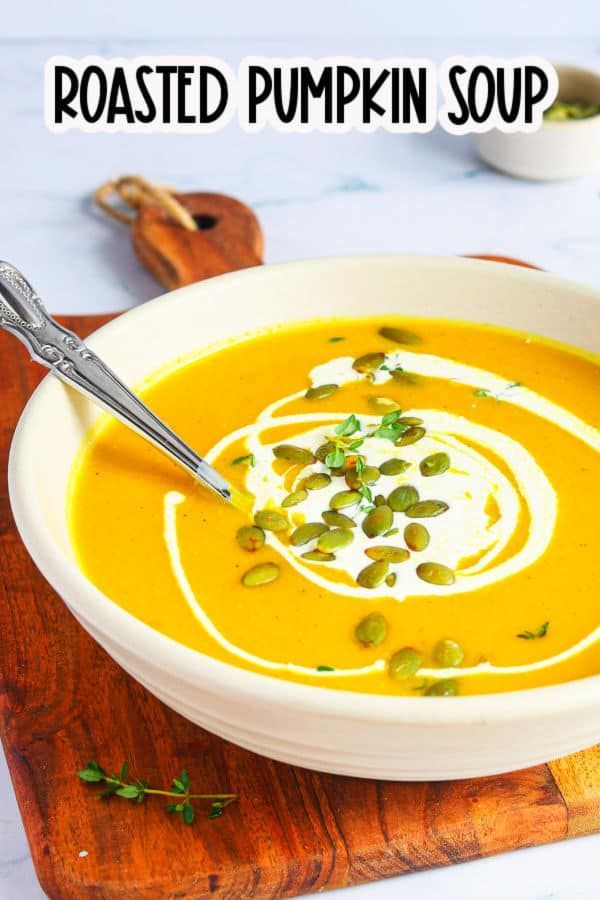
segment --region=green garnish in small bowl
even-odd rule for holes
[[[557,99],[544,113],[544,120],[557,122],[562,121],[578,120],[587,119],[600,114],[600,104],[592,103],[582,100],[563,100]]]

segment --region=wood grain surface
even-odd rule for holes
[[[14,528],[7,498],[6,463],[10,439],[19,413],[42,372],[14,339],[0,332],[2,382],[0,416],[0,730],[15,789],[41,885],[50,898],[198,898],[213,895],[226,898],[279,898],[377,879],[600,830],[600,751],[598,747],[549,765],[496,777],[445,783],[389,783],[325,775],[269,761],[217,738],[172,712],[124,673],[86,634],[33,566]],[[167,815],[158,799],[139,806],[117,799],[102,802],[74,776],[76,769],[93,757],[112,770],[128,759],[132,775],[166,784],[184,766],[190,772],[196,789],[238,791],[241,800],[214,822],[200,817],[191,828]],[[106,321],[107,317],[68,317],[64,322],[83,337]]]
[[[174,289],[210,277],[261,264],[263,249],[263,238],[259,222],[250,208],[236,199],[225,195],[213,193],[187,193],[173,195],[193,216],[198,226],[197,231],[189,231],[172,222],[163,209],[155,205],[142,206],[131,228],[132,242],[138,258],[167,289]]]

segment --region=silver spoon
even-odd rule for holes
[[[230,503],[237,493],[224,478],[170,429],[118,379],[109,367],[72,332],[59,325],[47,312],[37,294],[21,273],[9,263],[0,261],[0,325],[23,342],[34,360],[50,369],[61,380],[85,395],[156,446],[184,468],[194,477]]]

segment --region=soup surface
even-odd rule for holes
[[[600,671],[598,604],[600,557],[597,511],[600,506],[600,365],[594,360],[537,338],[481,325],[390,318],[319,321],[241,338],[156,377],[142,392],[149,405],[235,485],[252,495],[254,524],[198,485],[147,443],[114,420],[104,419],[86,444],[73,477],[71,530],[82,570],[112,600],[154,628],[183,644],[240,667],[312,685],[371,693],[442,696],[511,690],[564,681]]]

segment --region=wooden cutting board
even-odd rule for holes
[[[447,783],[389,783],[325,775],[266,760],[209,734],[168,709],[122,671],[82,629],[34,567],[16,533],[7,498],[6,463],[10,439],[20,411],[42,373],[13,338],[0,332],[0,679],[0,724],[2,739],[38,876],[48,896],[62,900],[86,898],[199,898],[214,894],[226,898],[278,898],[359,883],[600,830],[600,751],[598,747],[557,762],[498,777]],[[132,775],[165,784],[185,766],[198,790],[239,792],[241,800],[213,822],[200,817],[190,828],[165,812],[160,800],[138,806],[116,798],[104,803],[74,773],[92,757],[113,771],[128,759]],[[66,326],[85,336],[108,320],[110,316],[64,318]]]

